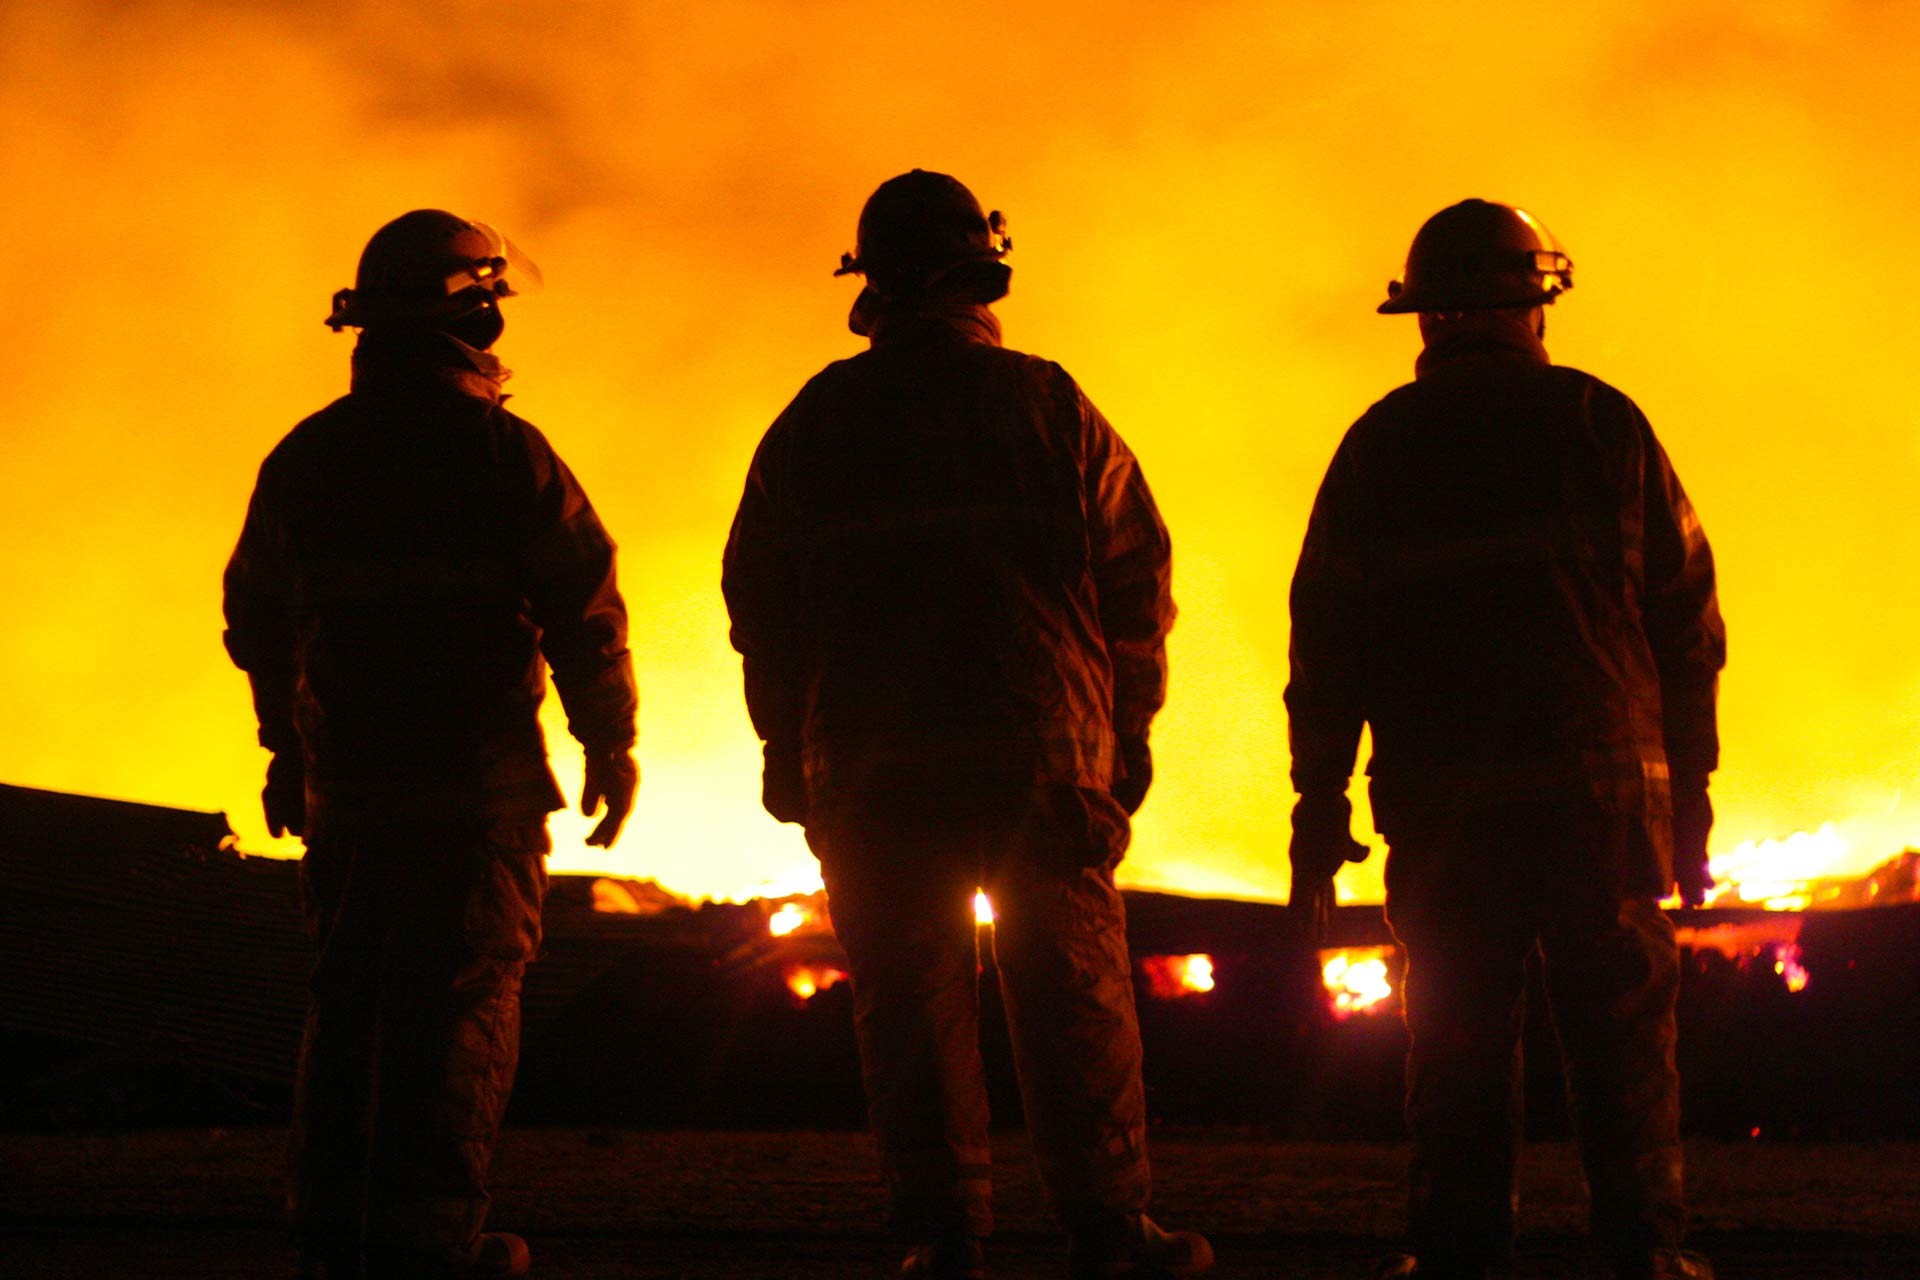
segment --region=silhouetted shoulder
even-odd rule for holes
[[[1646,421],[1638,406],[1624,392],[1592,374],[1568,365],[1545,365],[1503,372],[1496,391],[1484,384],[1487,405],[1499,404],[1503,412],[1528,403],[1537,413],[1578,414],[1595,423],[1636,424]],[[1375,402],[1349,429],[1346,441],[1360,447],[1407,430],[1416,430],[1440,413],[1455,415],[1464,410],[1471,411],[1482,388],[1476,388],[1464,399],[1459,385],[1429,379],[1406,382]]]
[[[959,393],[970,383],[974,397],[982,395],[1005,403],[1058,409],[1077,408],[1086,401],[1076,381],[1060,364],[1042,357],[987,344],[968,344],[945,349],[937,373],[918,366],[904,366],[881,351],[868,350],[829,364],[803,386],[765,435],[769,445],[810,426],[827,424],[842,414],[870,408],[876,395],[894,395],[903,384],[939,387],[944,397],[967,399]]]
[[[1545,371],[1559,385],[1578,392],[1586,404],[1598,414],[1640,420],[1645,417],[1636,403],[1624,392],[1596,376],[1571,366],[1555,365]]]
[[[263,468],[295,463],[303,455],[324,444],[338,429],[340,422],[352,415],[352,396],[343,396],[298,422],[267,455]]]
[[[320,450],[352,446],[370,433],[384,433],[391,443],[408,438],[443,439],[450,447],[469,446],[479,438],[512,448],[552,452],[551,446],[539,429],[504,406],[479,397],[451,392],[421,399],[399,401],[356,395],[344,396],[298,423],[269,455],[295,458]]]

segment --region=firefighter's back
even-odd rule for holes
[[[1111,690],[1089,567],[1082,426],[1077,387],[1053,364],[986,344],[933,339],[885,345],[833,367],[814,384],[793,421],[785,493],[805,538],[814,622],[808,737],[840,772],[874,763],[1039,775],[1042,757],[1066,740],[1110,733]]]
[[[305,422],[277,450],[269,466],[280,494],[304,680],[298,711],[319,781],[353,789],[474,784],[505,756],[545,755],[535,716],[544,686],[537,631],[527,617],[523,565],[531,529],[532,494],[522,422],[487,401],[445,390],[408,394],[355,392]]]
[[[1630,403],[1606,384],[1574,369],[1488,359],[1445,367],[1389,396],[1356,427],[1355,466],[1366,479],[1367,581],[1373,654],[1367,697],[1379,774],[1466,770],[1568,782],[1660,758],[1659,680],[1639,617],[1640,444]]]

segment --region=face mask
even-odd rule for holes
[[[489,301],[481,307],[444,325],[445,332],[479,350],[488,350],[504,331],[504,317],[496,303]]]

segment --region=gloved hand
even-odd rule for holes
[[[809,802],[800,751],[797,745],[767,742],[764,747],[762,803],[766,811],[780,822],[804,824],[808,816]]]
[[[632,808],[639,783],[639,769],[630,751],[597,752],[588,750],[585,757],[585,774],[580,806],[582,814],[591,817],[605,801],[605,814],[586,839],[586,844],[610,849],[619,837],[622,827]]]
[[[306,823],[306,807],[304,761],[298,754],[280,753],[273,756],[268,767],[265,787],[262,792],[263,809],[269,833],[277,838],[285,834],[303,836]]]
[[[1115,777],[1110,787],[1110,793],[1130,817],[1141,807],[1153,780],[1153,760],[1150,747],[1146,736],[1121,736],[1116,743],[1117,755]]]
[[[1674,851],[1674,873],[1683,903],[1691,908],[1703,905],[1715,884],[1709,866],[1707,845],[1714,818],[1706,774],[1674,778],[1672,791]]]
[[[1334,876],[1345,863],[1365,861],[1371,849],[1351,838],[1351,806],[1344,793],[1303,795],[1293,809],[1290,854],[1293,875],[1289,901],[1289,915],[1300,938],[1315,946],[1327,937],[1335,901]]]

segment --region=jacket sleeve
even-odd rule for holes
[[[525,596],[567,717],[569,731],[589,753],[615,753],[630,750],[635,743],[638,696],[627,639],[627,613],[616,582],[615,545],[576,478],[536,429],[525,427],[529,473],[533,485],[532,526],[523,567]]]
[[[292,586],[285,548],[285,532],[271,456],[261,469],[236,546],[227,565],[223,580],[224,644],[234,664],[247,673],[252,690],[260,744],[276,755],[298,758],[300,743],[294,720],[293,705],[297,674],[296,640],[291,611]]]
[[[1303,796],[1345,793],[1354,767],[1366,713],[1364,697],[1364,581],[1351,431],[1330,465],[1316,498],[1291,588],[1290,678],[1286,693],[1293,788]]]
[[[1675,778],[1704,777],[1718,766],[1717,681],[1726,659],[1726,634],[1718,605],[1712,552],[1698,518],[1666,454],[1636,410],[1643,445],[1645,586],[1644,615],[1647,636],[1660,677],[1664,736],[1670,771]]]
[[[742,657],[745,698],[752,723],[761,739],[779,751],[799,751],[804,725],[803,695],[796,642],[807,632],[800,615],[805,601],[797,536],[780,504],[780,457],[784,423],[795,410],[791,406],[765,435],[753,458],[723,556],[722,588],[731,621],[730,641]]]
[[[1090,559],[1098,596],[1099,616],[1114,680],[1113,724],[1119,738],[1146,738],[1153,717],[1165,703],[1168,677],[1166,638],[1178,613],[1171,594],[1171,540],[1138,461],[1121,437],[1083,394],[1076,392],[1086,434],[1086,477]]]

